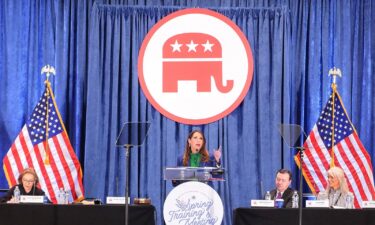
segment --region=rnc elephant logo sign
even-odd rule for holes
[[[155,108],[165,116],[175,121],[187,124],[204,124],[213,122],[224,117],[230,113],[240,104],[247,93],[251,83],[253,74],[253,60],[250,47],[246,38],[239,28],[228,18],[211,10],[203,9],[184,9],[171,14],[159,21],[146,36],[139,53],[138,66],[139,82],[146,97]]]
[[[197,92],[211,92],[211,76],[214,79],[216,86],[219,92],[226,93],[232,89],[233,85],[233,80],[228,80],[226,87],[222,83],[222,51],[220,43],[216,38],[210,35],[202,33],[183,33],[171,37],[164,43],[163,50],[163,75],[162,79],[163,83],[163,92],[178,92],[177,83],[183,80],[191,80],[196,81],[197,88]],[[184,45],[179,43],[189,43]]]

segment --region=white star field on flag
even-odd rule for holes
[[[338,98],[335,98],[335,118],[334,131],[335,143],[339,143],[343,139],[345,138],[353,132],[353,130],[345,113]],[[318,130],[323,141],[327,148],[330,148],[332,144],[332,102],[330,99],[322,112],[317,123]]]
[[[47,94],[47,92],[44,92],[39,102],[35,108],[30,119],[26,123],[30,134],[30,138],[34,145],[40,143],[46,139],[46,133],[47,103],[48,101],[48,133],[49,137],[54,136],[61,132],[62,132],[62,127],[59,121],[59,119],[55,110],[52,99]]]

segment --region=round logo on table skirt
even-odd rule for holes
[[[168,195],[165,201],[164,206],[163,214],[166,225],[198,224],[203,225],[208,224],[213,225],[217,225],[221,224],[223,217],[223,205],[220,197],[215,190],[208,185],[200,182],[191,181],[183,183],[174,188]]]

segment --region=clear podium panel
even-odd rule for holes
[[[164,179],[167,180],[178,180],[203,181],[225,181],[224,174],[224,169],[222,168],[210,167],[168,167],[164,169]]]

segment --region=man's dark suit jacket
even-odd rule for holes
[[[292,208],[292,199],[294,192],[294,190],[290,188],[287,188],[284,192],[282,196],[282,198],[284,201],[283,208]],[[271,199],[274,200],[275,200],[276,194],[277,194],[277,190],[275,189],[270,192],[271,196]]]

